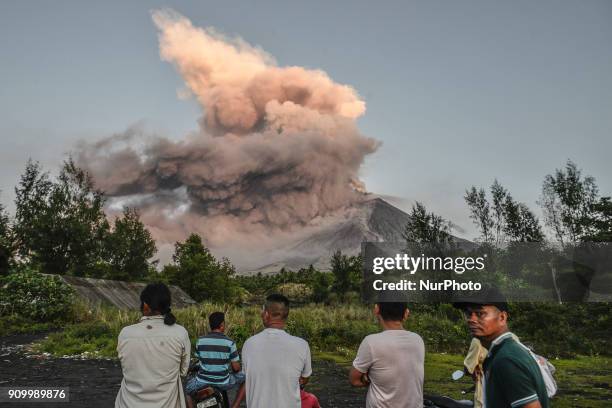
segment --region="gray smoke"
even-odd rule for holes
[[[178,142],[155,136],[146,135],[137,127],[98,142],[81,144],[75,154],[77,162],[91,172],[98,186],[111,197],[111,210],[126,205],[139,206],[144,220],[158,241],[171,242],[184,238],[188,232],[201,232],[211,245],[221,247],[232,241],[249,242],[254,248],[273,235],[282,236],[359,201],[365,189],[359,178],[359,170],[366,155],[375,151],[379,143],[360,134],[354,120],[365,112],[365,104],[351,87],[334,83],[324,72],[296,67],[278,67],[271,56],[239,39],[229,39],[212,30],[193,27],[190,21],[170,10],[153,12],[153,19],[159,30],[160,56],[173,64],[184,79],[188,91],[202,105],[203,115],[199,130]]]

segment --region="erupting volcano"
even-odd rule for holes
[[[170,10],[153,11],[153,20],[159,31],[160,57],[174,65],[184,80],[186,88],[180,94],[195,97],[203,111],[198,130],[177,141],[145,135],[137,127],[97,142],[80,145],[76,155],[77,162],[92,174],[97,185],[110,197],[109,206],[111,210],[127,205],[137,208],[162,249],[192,232],[199,233],[216,253],[228,256],[243,270],[285,259],[294,260],[286,266],[296,267],[315,262],[335,248],[356,252],[362,239],[399,238],[397,230],[406,214],[368,194],[359,178],[359,170],[366,156],[376,151],[379,142],[360,134],[355,120],[365,112],[365,103],[352,87],[334,82],[325,72],[295,66],[279,67],[271,55],[239,38],[229,38],[210,28],[195,28],[188,19]],[[378,231],[366,220],[377,217],[381,205],[397,219],[383,221],[386,231]],[[334,236],[344,237],[336,242]]]

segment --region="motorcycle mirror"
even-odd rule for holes
[[[451,376],[453,380],[457,381],[458,380],[464,376],[464,372],[461,370],[457,370],[453,372]]]

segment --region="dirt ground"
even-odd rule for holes
[[[0,387],[70,387],[69,403],[29,403],[25,402],[1,404],[8,407],[55,407],[62,408],[69,407],[106,408],[114,406],[114,400],[122,379],[121,368],[118,361],[98,360],[84,360],[49,358],[28,356],[24,349],[26,345],[42,337],[41,335],[15,335],[0,338]],[[364,407],[365,391],[350,387],[347,382],[346,370],[331,362],[314,360],[313,365],[313,378],[306,390],[318,396],[322,408],[343,408]]]

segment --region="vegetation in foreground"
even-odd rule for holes
[[[73,293],[57,280],[39,273],[57,274],[140,281],[160,280],[183,287],[198,301],[216,302],[177,311],[177,319],[189,330],[192,340],[206,331],[206,316],[214,310],[226,310],[229,334],[241,345],[246,338],[261,329],[258,307],[233,305],[247,301],[255,302],[271,291],[279,291],[304,305],[292,311],[288,329],[291,333],[306,338],[316,353],[349,362],[363,337],[378,330],[368,307],[357,304],[362,259],[336,252],[330,262],[331,274],[310,267],[297,271],[283,271],[273,276],[238,277],[229,259],[217,260],[206,247],[205,239],[195,234],[176,244],[172,263],[158,273],[154,259],[155,243],[134,209],[127,209],[111,223],[104,212],[105,195],[96,189],[89,175],[68,160],[55,181],[35,163],[29,163],[16,189],[16,214],[10,218],[0,205],[0,328],[3,334],[61,328],[36,346],[37,350],[59,356],[76,354],[114,358],[117,334],[123,327],[138,320],[138,313],[106,308],[89,310],[86,305],[75,303]],[[528,242],[541,242],[543,250],[556,252],[554,242],[564,251],[584,242],[610,242],[612,238],[612,203],[609,197],[600,197],[593,177],[583,177],[574,163],[568,161],[567,166],[544,179],[541,202],[546,226],[554,233],[549,243],[537,219],[525,204],[517,202],[496,180],[491,188],[489,200],[484,189],[468,188],[465,198],[472,217],[480,232],[479,243],[499,254],[499,259],[509,258],[513,245]],[[598,400],[609,398],[610,382],[610,358],[609,335],[612,331],[611,304],[564,303],[560,304],[512,304],[511,326],[524,342],[546,357],[578,357],[571,360],[557,360],[562,393],[554,406],[600,406]],[[461,387],[446,380],[450,372],[461,365],[461,356],[466,350],[469,336],[459,313],[448,304],[412,305],[413,314],[406,326],[424,338],[429,355],[427,363],[428,389],[435,392],[455,392]],[[431,243],[445,247],[452,246],[451,225],[418,202],[413,208],[404,235],[406,243]],[[566,299],[564,288],[573,289],[574,270],[560,270],[558,278],[542,265],[521,265],[513,275],[501,262],[495,265],[503,275],[519,282],[527,275],[537,275],[544,279],[553,278],[560,287],[559,299]],[[584,293],[574,299],[582,301]]]
[[[363,306],[350,305],[331,308],[320,305],[308,305],[292,311],[288,330],[294,334],[307,337],[313,350],[313,358],[330,360],[348,369],[355,355],[359,342],[365,335],[378,330],[369,309]],[[406,328],[420,332],[426,342],[425,393],[445,394],[458,399],[471,397],[461,392],[470,388],[471,384],[468,377],[456,382],[450,379],[450,373],[461,368],[468,337],[462,326],[456,326],[453,338],[452,326],[440,325],[440,315],[413,312]],[[116,337],[121,328],[138,320],[138,312],[128,312],[107,308],[90,311],[83,306],[79,312],[80,322],[69,325],[64,330],[50,333],[44,340],[34,345],[34,351],[50,353],[55,356],[76,355],[92,358],[116,358]],[[554,400],[554,407],[567,407],[602,408],[607,406],[612,395],[612,357],[600,355],[589,356],[577,356],[573,358],[550,358],[557,369],[555,376],[559,385],[559,393]],[[226,307],[229,335],[235,338],[241,345],[248,336],[261,329],[258,307]],[[180,322],[189,330],[192,340],[206,331],[206,315],[215,310],[225,309],[222,305],[204,304],[199,306],[175,311]],[[29,329],[42,328],[36,324]],[[3,318],[0,323],[6,323],[9,319]],[[345,322],[338,325],[334,322]]]
[[[558,305],[513,304],[511,314],[511,328],[521,337],[523,342],[533,347],[536,352],[552,359],[559,357],[592,356],[611,356],[608,335],[611,331],[610,304],[604,304],[564,306],[565,314],[560,310]],[[369,307],[356,304],[333,305],[311,304],[295,308],[291,311],[288,323],[288,331],[309,341],[313,350],[351,357],[364,337],[379,330]],[[76,320],[69,322],[63,331],[52,334],[38,346],[39,350],[58,355],[79,354],[86,351],[105,357],[115,357],[116,338],[122,328],[138,321],[140,314],[135,311],[126,311],[113,308],[98,308],[91,311],[82,303],[74,314]],[[405,327],[423,336],[428,352],[463,354],[468,348],[470,336],[460,313],[449,304],[413,306],[411,315]],[[193,341],[207,332],[207,317],[212,311],[223,310],[226,314],[228,336],[234,338],[240,348],[247,338],[261,330],[260,306],[235,306],[207,303],[199,305],[174,311],[178,322],[186,327]],[[581,331],[574,330],[576,321],[583,322]],[[599,319],[593,319],[594,314],[598,315]]]
[[[566,408],[580,407],[585,408],[607,408],[612,394],[612,371],[609,367],[612,362],[612,357],[579,357],[574,359],[556,359],[552,361],[557,369],[555,376],[559,387],[558,393],[553,400],[553,407]],[[472,385],[471,378],[465,377],[458,381],[451,380],[451,373],[462,367],[464,356],[458,354],[436,353],[427,353],[425,364],[425,377],[424,390],[426,394],[446,395],[456,399],[471,399],[471,392],[466,392]],[[314,354],[314,358],[330,360],[346,368],[347,373],[353,360],[333,354],[319,352]]]
[[[555,407],[603,407],[611,395],[612,375],[609,342],[611,304],[544,305],[513,304],[511,328],[539,353],[550,358],[558,369],[556,376],[560,386],[560,394],[555,400]],[[52,332],[44,339],[33,346],[33,351],[57,356],[78,355],[88,358],[116,358],[117,335],[122,328],[137,321],[141,315],[136,311],[126,311],[108,307],[93,309],[82,303],[75,303],[59,318],[51,323],[43,323],[13,314],[0,318],[2,333],[33,331],[55,327],[62,330]],[[330,359],[341,365],[349,366],[363,337],[379,330],[369,307],[358,304],[309,304],[292,309],[287,330],[308,340],[316,358]],[[406,324],[406,328],[419,333],[424,339],[428,353],[426,363],[426,391],[461,398],[461,390],[469,388],[469,379],[454,383],[450,379],[450,372],[461,368],[463,354],[468,347],[469,335],[460,313],[448,304],[433,305],[413,305],[411,316]],[[247,338],[262,329],[259,307],[204,303],[199,305],[174,311],[179,323],[186,327],[193,341],[207,331],[207,317],[212,311],[225,310],[229,335],[241,346]],[[576,322],[581,322],[582,330],[575,331]],[[574,359],[559,359],[555,356],[570,356]],[[38,296],[40,292],[28,295]]]

